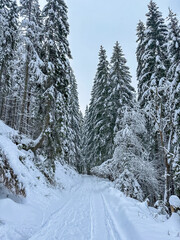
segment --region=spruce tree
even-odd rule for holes
[[[79,171],[81,171],[82,165],[81,167],[81,162],[80,143],[80,126],[80,115],[79,102],[77,89],[77,85],[74,73],[73,72],[71,68],[69,73],[70,79],[70,84],[69,89],[70,87],[69,100],[69,112],[68,110],[69,118],[69,125],[68,123],[69,134],[67,134],[68,144],[68,150],[69,154],[68,158],[68,163],[73,166]]]
[[[173,161],[174,179],[175,191],[180,197],[180,183],[179,185],[180,180],[179,176],[180,166],[180,157],[179,159],[180,153],[180,110],[179,112],[180,106],[180,49],[180,28],[178,20],[175,14],[170,10],[168,19],[169,21],[168,28],[169,32],[168,37],[169,42],[168,40],[169,45],[168,48],[170,63],[170,67],[167,75],[170,82],[170,86],[167,93],[169,97],[167,102],[167,106],[166,107],[168,111],[170,122],[169,124],[171,129],[170,130],[170,134],[171,138],[169,142],[169,146],[170,145],[168,150],[173,153],[173,157],[174,163]]]
[[[89,123],[88,129],[89,133],[88,143],[88,147],[90,155],[89,161],[93,165],[99,165],[104,161],[107,159],[106,151],[107,145],[107,134],[108,136],[107,129],[106,109],[105,102],[107,97],[108,91],[109,69],[109,63],[108,63],[105,49],[101,46],[100,48],[99,57],[99,61],[95,78],[91,97],[91,101],[89,109],[88,119]]]
[[[42,61],[40,56],[41,42],[42,27],[41,18],[41,13],[39,5],[38,0],[20,0],[20,10],[21,22],[19,31],[20,33],[18,45],[14,61],[12,79],[13,77],[13,89],[17,92],[16,96],[20,99],[18,113],[19,118],[15,121],[18,121],[18,124],[17,128],[19,129],[20,133],[24,133],[32,137],[32,132],[34,127],[33,122],[34,109],[36,102],[36,97],[37,91],[36,87],[39,82],[43,81],[44,75],[42,72],[43,61]],[[16,86],[20,86],[17,89]]]
[[[12,71],[11,73],[13,59],[17,44],[18,34],[18,8],[16,2],[17,1],[9,0],[2,0],[0,3],[0,119],[3,119],[7,124],[11,124],[9,122],[12,116],[7,116],[8,112],[9,112],[8,105],[10,104],[10,100],[12,101],[9,96],[11,91],[11,77]]]
[[[48,0],[45,6],[43,11],[44,23],[44,35],[42,56],[45,65],[44,72],[46,76],[46,80],[43,85],[44,92],[43,95],[43,101],[45,106],[43,110],[44,119],[44,123],[42,129],[42,139],[46,136],[46,141],[44,142],[44,146],[47,157],[47,161],[49,161],[49,169],[55,170],[54,161],[58,156],[59,161],[64,161],[65,157],[68,153],[66,138],[68,122],[69,122],[68,116],[67,111],[68,113],[69,81],[69,62],[68,60],[71,56],[68,42],[67,37],[69,33],[69,26],[67,16],[67,7],[64,0]]]
[[[87,149],[88,139],[88,112],[89,114],[88,109],[89,111],[88,106],[86,106],[84,118],[82,115],[81,118],[81,139],[80,137],[81,141],[81,157],[82,169],[83,173],[87,173],[88,170],[89,172],[90,166],[90,162],[87,160],[89,160],[87,151],[88,147]]]
[[[166,45],[167,37],[167,28],[162,17],[162,15],[159,11],[157,5],[151,0],[149,6],[148,4],[149,12],[146,14],[147,18],[146,27],[144,39],[143,44],[145,46],[144,53],[142,57],[138,54],[136,59],[141,59],[141,62],[144,62],[144,66],[140,75],[139,74],[139,79],[138,86],[141,86],[141,89],[139,89],[139,97],[138,95],[140,106],[148,109],[148,100],[150,103],[152,98],[153,100],[156,93],[156,87],[162,87],[165,80],[166,72],[168,66],[167,55],[167,43]]]
[[[142,77],[142,72],[144,67],[143,54],[144,56],[145,46],[145,42],[144,44],[145,36],[145,27],[143,22],[141,21],[140,20],[137,26],[137,41],[136,41],[138,44],[136,52],[137,60],[137,65],[138,63],[137,69],[136,76],[137,74],[138,88],[138,99],[140,99],[141,98],[143,93],[142,88],[142,82],[140,78]]]
[[[108,92],[108,96],[106,100],[106,104],[108,109],[107,112],[107,116],[109,124],[109,130],[111,131],[110,140],[111,146],[109,150],[109,157],[112,157],[113,150],[112,146],[114,143],[114,137],[119,130],[121,129],[120,122],[120,121],[122,117],[122,110],[124,106],[128,106],[132,107],[133,106],[135,89],[131,86],[131,76],[129,71],[129,67],[126,64],[126,60],[123,53],[122,49],[119,44],[120,43],[116,42],[113,52],[111,60],[111,65],[109,81]]]
[[[151,159],[155,162],[156,166],[159,171],[159,183],[161,183],[161,195],[164,191],[164,199],[167,204],[169,199],[170,189],[170,167],[165,149],[167,146],[167,131],[165,130],[167,125],[167,119],[165,109],[166,103],[167,101],[166,90],[168,82],[166,77],[166,73],[169,67],[169,63],[167,51],[167,28],[164,22],[161,12],[159,12],[158,8],[155,2],[151,1],[149,5],[148,4],[149,12],[146,14],[147,18],[145,36],[143,43],[145,46],[144,53],[142,56],[142,60],[144,65],[142,69],[141,73],[138,79],[139,80],[138,85],[139,89],[138,90],[139,95],[138,97],[141,108],[145,109],[147,116],[147,122],[149,131],[151,151]],[[165,176],[165,180],[163,179],[163,175]],[[140,56],[137,56],[138,59]]]

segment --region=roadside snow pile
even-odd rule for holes
[[[91,174],[92,174],[99,177],[106,178],[111,179],[109,180],[114,180],[113,175],[113,168],[112,170],[113,159],[110,159],[104,162],[99,166],[96,166],[91,169]]]
[[[175,195],[171,195],[170,199],[169,200],[170,205],[174,207],[175,208],[179,208],[180,210],[180,199]]]
[[[60,200],[65,194],[63,189],[68,189],[72,191],[80,177],[75,171],[75,170],[64,164],[63,166],[57,162],[56,165],[56,170],[54,178],[55,185],[50,185],[45,176],[36,166],[34,163],[34,154],[30,151],[26,151],[22,149],[19,149],[16,141],[19,137],[18,132],[12,129],[0,121],[0,240],[20,240],[29,239],[44,223],[49,217],[54,212],[58,209]]]
[[[125,239],[132,240],[130,239],[141,240],[167,240],[165,239],[173,240],[180,239],[180,217],[177,213],[173,213],[169,219],[166,218],[166,215],[159,215],[158,209],[148,206],[146,201],[142,202],[125,196],[125,194],[110,186],[108,193],[104,194],[112,211],[114,210],[114,217],[120,221],[118,221],[121,225],[121,230],[126,232],[127,229],[128,234],[132,234],[129,238],[125,236],[124,240]],[[136,234],[139,233],[139,235]]]
[[[4,122],[0,120],[0,135],[8,138],[11,139],[17,134],[17,131],[11,128],[5,124],[4,123]]]
[[[24,183],[24,178],[26,171],[25,167],[22,162],[25,157],[24,153],[20,152],[17,147],[12,141],[12,140],[17,134],[17,132],[12,129],[4,124],[1,120],[0,122],[0,196],[5,195],[17,195],[25,197],[26,193]]]
[[[22,201],[24,197],[31,193],[33,188],[39,188],[40,192],[42,185],[47,185],[47,179],[43,173],[36,167],[34,159],[34,155],[31,150],[27,151],[20,148],[16,141],[21,142],[18,132],[9,127],[0,120],[0,198],[4,198],[8,197],[16,201]],[[61,188],[68,188],[74,184],[77,173],[67,165],[62,166],[60,163],[56,162],[56,170],[54,178],[54,182]],[[38,160],[44,161],[43,156],[38,156],[39,158]],[[26,140],[23,136],[23,141]]]
[[[43,227],[48,221],[69,199],[69,194],[74,191],[76,187],[75,185],[80,177],[76,173],[73,169],[68,169],[68,167],[59,166],[56,174],[59,175],[58,176],[62,174],[61,180],[63,181],[62,186],[66,182],[65,188],[69,189],[68,191],[64,191],[61,186],[61,188],[48,186],[43,177],[37,169],[33,168],[30,174],[31,174],[33,178],[33,171],[35,179],[31,178],[32,182],[28,182],[29,185],[26,198],[23,204],[20,204],[8,198],[4,199],[0,199],[0,240],[23,240],[28,239]],[[70,180],[68,179],[73,178]]]

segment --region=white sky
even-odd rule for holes
[[[132,76],[132,85],[136,88],[137,84],[136,79],[136,27],[139,20],[146,21],[145,15],[148,10],[147,6],[150,0],[65,0],[69,9],[68,13],[70,28],[70,33],[69,40],[73,58],[71,64],[77,79],[79,96],[80,106],[81,110],[84,112],[85,108],[89,103],[92,86],[98,62],[98,55],[101,44],[107,51],[108,59],[110,60],[114,44],[117,40],[122,47]],[[155,0],[164,17],[167,17],[168,13],[168,7],[171,7],[173,11],[177,14],[179,19],[180,13],[180,0]],[[42,7],[45,4],[46,0],[39,0]]]

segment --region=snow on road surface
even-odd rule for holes
[[[49,209],[42,200],[43,204],[38,211],[38,204],[33,203],[34,205],[34,211],[31,205],[31,214],[27,215],[27,219],[30,216],[29,229],[26,225],[26,230],[17,225],[12,225],[0,224],[0,239],[3,240],[84,240],[165,240],[178,240],[178,230],[180,227],[179,216],[174,216],[174,218],[162,222],[156,215],[155,209],[147,207],[145,203],[141,203],[133,199],[125,197],[122,193],[112,187],[112,183],[95,177],[83,176],[78,178],[78,183],[71,189],[63,190],[61,194],[56,196],[55,200],[49,202]],[[6,227],[6,234],[1,235],[1,226]],[[26,203],[17,205],[20,206],[28,207]],[[32,215],[38,214],[32,220]],[[21,218],[21,214],[16,216],[17,218]],[[0,204],[0,211],[1,209],[1,199]],[[45,209],[41,209],[43,205]],[[21,209],[17,210],[21,213]],[[13,228],[15,232],[11,232]]]
[[[43,223],[40,230],[35,234],[29,240],[75,240],[141,240],[160,240],[173,239],[173,236],[167,235],[170,234],[165,227],[161,226],[162,223],[156,222],[145,205],[144,206],[145,211],[144,212],[142,204],[137,201],[133,200],[122,195],[120,196],[118,191],[110,187],[111,183],[99,179],[95,177],[86,177],[88,176],[82,178],[82,182],[70,196],[63,205]]]
[[[113,183],[107,180],[100,179],[92,176],[81,176],[70,167],[64,164],[62,166],[58,161],[56,164],[55,178],[56,186],[49,185],[43,174],[34,166],[32,153],[23,150],[19,150],[17,145],[13,143],[12,138],[16,135],[16,131],[8,127],[0,120],[0,148],[6,155],[12,168],[25,187],[27,195],[26,199],[14,198],[4,187],[0,182],[0,240],[176,240],[180,239],[180,218],[177,214],[173,214],[171,218],[167,220],[164,216],[158,215],[156,209],[147,207],[146,202],[142,203],[138,201],[127,197],[122,193],[113,187]],[[26,156],[24,164],[19,160],[19,156]]]

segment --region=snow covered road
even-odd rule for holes
[[[163,222],[157,214],[156,209],[147,207],[146,204],[127,197],[122,193],[112,187],[112,183],[108,181],[94,177],[88,176],[79,176],[76,180],[76,184],[68,189],[61,191],[57,189],[52,190],[50,188],[48,196],[45,188],[38,196],[34,195],[34,199],[30,197],[26,204],[18,204],[10,200],[0,200],[0,220],[5,223],[0,224],[0,239],[3,240],[153,240],[178,240],[180,235],[178,237],[180,226],[180,222],[178,216],[171,217],[170,219]],[[10,205],[13,218],[5,213]],[[3,210],[6,205],[6,211],[2,214]]]
[[[155,223],[150,213],[143,210],[143,206],[146,210],[148,208],[139,202],[124,196],[120,196],[118,191],[110,187],[112,183],[93,177],[84,176],[81,183],[71,194],[64,204],[53,214],[49,218],[42,226],[40,230],[28,240],[144,240],[158,240],[173,239],[172,236],[168,236],[167,232],[164,232],[163,228],[156,222],[159,233],[154,229]]]
[[[51,239],[66,240],[96,240],[100,239],[107,240],[111,239],[114,240],[125,240],[125,238],[121,238],[120,226],[118,224],[114,219],[107,202],[106,198],[104,194],[107,191],[105,182],[101,182],[96,178],[84,177],[80,186],[75,190],[67,201],[55,214],[51,215],[47,222],[44,223],[40,231],[35,234],[30,240],[47,240]],[[109,184],[107,181],[107,185]]]

